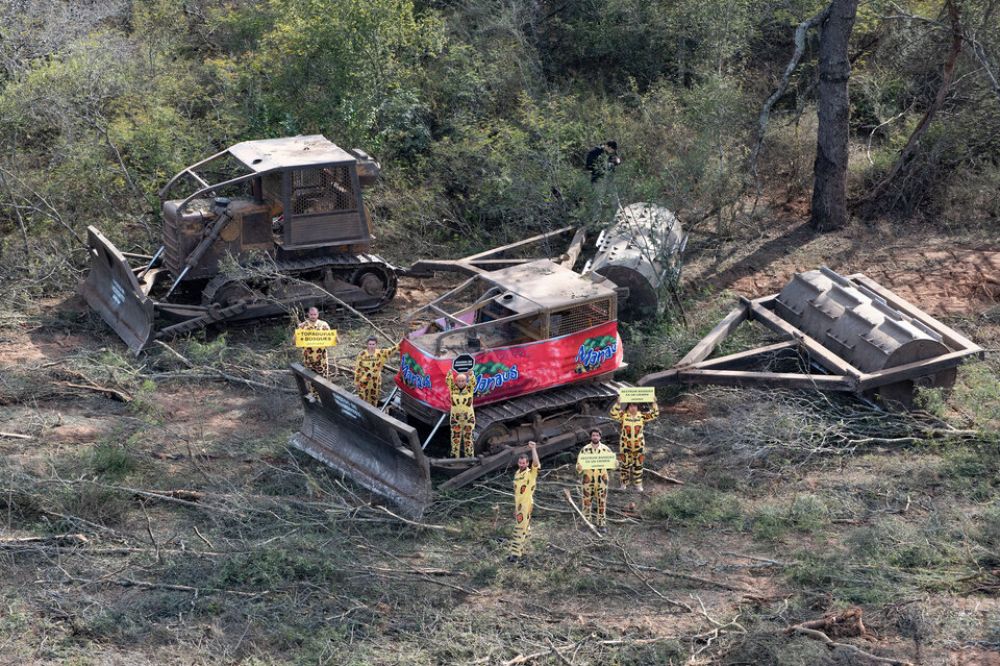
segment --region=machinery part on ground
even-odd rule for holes
[[[619,317],[628,320],[637,320],[661,314],[664,302],[662,296],[664,287],[673,287],[679,280],[682,263],[682,254],[688,241],[679,221],[673,213],[664,207],[649,203],[634,203],[619,209],[611,226],[602,232],[598,239],[596,255],[584,268],[584,273],[591,271],[605,276],[629,292],[619,311]]]
[[[86,301],[119,336],[131,350],[136,351],[148,345],[153,337],[155,303],[143,289],[139,280],[120,251],[102,234],[91,225],[88,229],[88,245],[90,256],[90,270],[80,286],[80,290]]]
[[[885,369],[932,359],[950,353],[942,339],[942,335],[915,318],[905,315],[862,284],[855,284],[826,267],[796,274],[774,300],[775,313],[863,372],[870,373]],[[877,390],[880,397],[909,406],[914,386],[913,380],[905,380],[894,384],[882,386]],[[928,388],[951,388],[956,378],[955,368],[949,368],[942,372],[921,376],[921,386]]]
[[[617,398],[619,388],[625,384],[608,380],[587,384],[575,384],[551,390],[516,397],[476,408],[476,425],[473,435],[477,455],[492,455],[507,447],[523,445],[532,440],[541,443],[566,431],[567,414],[578,420],[572,424],[572,429],[586,429],[605,420],[608,411]],[[401,409],[404,414],[417,417],[420,422],[430,425],[440,418],[441,412],[425,408],[405,393],[401,397]]]
[[[890,409],[911,409],[916,387],[949,389],[954,383],[959,365],[967,359],[985,355],[980,346],[862,274],[844,277],[826,268],[795,275],[790,283],[778,294],[750,301],[745,299],[670,370],[647,375],[638,381],[641,386],[658,386],[676,383],[698,383],[838,390],[876,396]],[[716,358],[708,358],[720,342],[747,319],[758,321],[788,341]],[[818,373],[773,372],[736,369],[751,366],[762,357],[794,349],[804,361],[821,369]]]
[[[436,458],[428,455],[415,427],[394,416],[381,411],[295,362],[291,367],[299,387],[304,413],[303,426],[291,438],[292,445],[349,477],[367,490],[392,502],[407,516],[418,519],[433,498],[432,473],[451,477],[439,486],[440,490],[459,488],[489,473],[513,464],[529,439],[538,442],[539,456],[549,456],[587,441],[590,428],[599,428],[607,438],[616,435],[617,425],[605,417],[623,383],[609,382],[576,385],[555,391],[529,395],[477,409],[477,456],[473,458]],[[503,433],[502,439],[492,439],[489,433]]]
[[[291,366],[302,397],[304,419],[301,429],[291,437],[291,445],[348,476],[367,489],[393,502],[407,515],[418,518],[430,501],[432,494],[429,462],[423,451],[415,428],[397,420],[297,363]]]
[[[324,302],[324,293],[309,285],[315,285],[364,312],[376,311],[392,300],[395,294],[397,281],[394,267],[375,255],[349,254],[294,260],[275,261],[259,266],[249,266],[244,270],[220,274],[207,283],[202,293],[202,304],[206,306],[214,303],[224,307],[234,304],[237,300],[256,299],[279,301],[293,297],[297,288],[308,291],[317,302]]]

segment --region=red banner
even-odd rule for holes
[[[622,343],[617,331],[617,322],[609,322],[580,332],[548,340],[484,351],[474,354],[476,364],[472,371],[476,378],[475,404],[483,404],[571,383],[614,370],[621,366],[623,356]],[[430,406],[443,411],[450,410],[450,395],[444,378],[451,369],[452,358],[435,358],[421,350],[408,339],[404,339],[400,346],[401,359],[400,370],[394,379],[398,387],[409,395]]]

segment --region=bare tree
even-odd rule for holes
[[[851,70],[848,54],[848,44],[855,20],[858,0],[832,0],[829,13],[821,26],[819,50],[818,118],[817,151],[814,166],[814,188],[811,206],[811,224],[817,230],[824,231],[842,228],[847,222],[846,186],[848,154],[849,110],[848,81]]]

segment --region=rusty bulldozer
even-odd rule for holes
[[[214,324],[255,319],[285,313],[289,308],[330,302],[330,294],[359,311],[376,311],[394,298],[398,269],[371,253],[372,235],[370,217],[362,200],[362,189],[376,181],[380,170],[378,163],[361,150],[344,151],[320,135],[242,142],[180,171],[160,191],[164,239],[158,251],[134,266],[96,227],[89,227],[90,271],[80,288],[85,300],[136,354],[158,339],[168,338]],[[194,183],[194,191],[182,199],[170,198],[184,182]]]

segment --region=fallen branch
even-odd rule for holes
[[[682,481],[673,477],[667,476],[650,468],[646,468],[646,472],[653,475],[655,477],[669,483],[680,485],[685,485],[685,482]]]
[[[221,588],[200,588],[191,586],[138,580],[123,577],[116,579],[105,578],[99,579],[86,579],[70,576],[62,583],[76,583],[88,585],[114,584],[124,587],[138,587],[146,589],[159,589],[184,592],[192,592],[197,594],[210,593],[217,593],[230,594],[243,597],[257,597],[268,593],[268,590],[253,593]],[[45,583],[56,582],[43,580],[36,582]]]
[[[259,388],[271,391],[278,391],[291,394],[298,394],[297,390],[256,381],[232,375],[215,368],[208,366],[196,366],[177,351],[161,340],[153,341],[165,349],[184,364],[188,368],[192,370],[201,370],[208,371],[209,376],[214,375],[218,378],[228,382],[240,384],[254,388]],[[172,376],[191,378],[203,378],[182,374]],[[171,376],[171,373],[158,373],[152,376]]]
[[[694,612],[694,609],[688,604],[670,598],[663,594],[653,586],[649,582],[629,559],[627,551],[623,545],[619,543],[617,544],[622,553],[623,563],[627,566],[634,576],[659,598],[671,605],[689,612]]]
[[[461,530],[455,527],[429,524],[415,521],[405,518],[393,512],[381,505],[372,505],[373,508],[378,509],[398,520],[404,523],[421,528],[439,530],[445,531],[456,534],[461,534]]]
[[[62,545],[32,544],[6,544],[0,543],[0,550],[13,552],[66,553],[72,553],[90,556],[106,556],[146,554],[155,557],[155,551],[151,548],[119,546],[115,547],[86,547],[82,544],[70,546]],[[230,557],[245,551],[220,552],[214,551],[202,551],[187,549],[167,549],[161,548],[159,552],[163,554],[210,558],[225,557]]]
[[[890,664],[894,666],[914,666],[912,662],[886,657],[880,657],[863,650],[853,645],[834,641],[823,632],[815,629],[811,629],[801,625],[796,625],[787,629],[785,633],[794,634],[801,634],[821,641],[827,645],[830,649],[842,648],[859,656],[870,660],[877,663],[881,663]]]
[[[132,401],[132,397],[116,389],[100,386],[95,384],[87,385],[68,382],[61,382],[64,386],[83,390],[87,390],[104,394],[126,404]]]
[[[721,554],[764,563],[768,565],[783,567],[794,566],[798,564],[798,562],[788,562],[775,560],[767,558],[728,551],[720,551]]]
[[[712,587],[747,593],[753,591],[743,586],[737,586],[689,574],[682,573],[671,570],[663,569],[647,565],[632,564],[627,565],[634,570],[641,570],[659,573],[664,576],[698,583]],[[593,555],[588,555],[589,559],[604,565],[615,565],[615,562],[597,557]]]
[[[599,538],[603,538],[603,536],[592,523],[588,520],[577,506],[573,500],[569,489],[564,489],[563,491],[566,499],[574,511],[595,536]]]
[[[60,480],[38,479],[34,482],[41,484],[52,484],[56,483],[67,486],[86,485],[91,485],[108,490],[130,494],[145,499],[158,500],[203,510],[207,509],[231,516],[239,516],[239,512],[199,501],[209,496],[199,491],[181,490],[162,490],[152,491],[110,484],[103,484],[93,481],[84,479],[74,480]]]
[[[0,432],[0,437],[13,438],[17,439],[30,440],[35,439],[31,436],[22,434],[5,432]]]
[[[45,536],[21,537],[10,537],[0,538],[0,549],[20,548],[44,546],[78,546],[87,544],[89,540],[85,535],[77,533],[65,534]]]
[[[519,666],[549,655],[553,655],[553,651],[559,653],[573,649],[584,643],[586,640],[564,646],[553,646],[548,650],[527,654],[520,654],[508,661],[502,662],[503,666]],[[596,645],[610,646],[629,645],[648,645],[670,640],[676,640],[680,637],[672,636],[664,636],[655,638],[643,639],[627,638],[596,641]],[[471,663],[485,663],[486,659]]]

